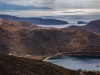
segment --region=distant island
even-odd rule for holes
[[[69,22],[60,20],[54,19],[46,19],[35,17],[26,18],[13,16],[7,15],[0,15],[1,18],[9,20],[21,21],[25,21],[30,22],[34,24],[45,25],[56,25],[69,24],[67,23]]]
[[[78,21],[77,24],[87,24],[87,22],[82,21]]]

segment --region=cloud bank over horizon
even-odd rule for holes
[[[50,17],[54,16],[52,17],[55,18],[53,17],[60,18],[62,17],[63,19],[65,15],[65,17],[74,16],[89,16],[87,15],[91,16],[96,19],[96,18],[100,16],[100,0],[0,0],[0,14],[4,14],[16,16],[23,17],[45,17],[45,16],[50,18]],[[42,8],[47,8],[46,10]],[[48,9],[48,8],[52,8],[53,9]],[[41,9],[38,9],[39,8]],[[97,17],[94,17],[95,16]]]
[[[0,2],[6,3],[9,4],[13,4],[26,6],[30,6],[31,4],[31,6],[42,7],[47,7],[55,9],[68,9],[66,8],[72,9],[70,8],[75,9],[79,8],[83,9],[87,8],[88,10],[88,8],[95,9],[99,9],[100,7],[100,3],[99,5],[100,1],[100,0],[0,0]]]
[[[23,17],[46,17],[44,16],[53,17],[59,17],[63,16],[61,17],[68,16],[66,17],[71,16],[77,15],[75,16],[82,15],[84,16],[85,15],[89,16],[87,15],[95,15],[96,17],[96,15],[100,16],[100,10],[98,9],[65,9],[63,10],[55,10],[57,11],[53,10],[47,10],[49,11],[45,10],[38,10],[40,11],[34,10],[27,10],[29,11],[25,10],[20,10],[22,11],[18,10],[16,10],[10,11],[12,10],[4,11],[0,11],[0,14],[4,14],[16,16]]]

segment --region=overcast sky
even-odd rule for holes
[[[74,22],[77,23],[77,21],[81,21],[79,20],[83,21],[88,22],[93,20],[100,19],[100,0],[0,0],[0,14],[4,14],[16,16],[21,17],[35,17],[50,18],[62,20],[68,21],[68,22],[73,24]],[[42,7],[43,7],[52,8],[50,9],[45,9],[41,8]],[[40,8],[42,9],[37,9]]]
[[[52,8],[56,9],[54,8],[59,9],[72,8],[92,8],[99,9],[100,7],[100,0],[0,0],[0,2],[6,3],[9,4],[14,4],[19,5],[30,6],[31,5],[39,7],[48,7]]]
[[[17,16],[24,17],[34,17],[49,16],[53,16],[57,17],[62,16],[67,16],[67,18],[70,14],[71,16],[73,15],[77,15],[79,16],[84,15],[88,16],[86,15],[91,15],[89,16],[93,15],[93,20],[95,18],[96,20],[98,16],[99,18],[100,14],[100,0],[0,0],[0,4],[1,2],[0,6],[1,4],[2,5],[0,10],[0,14],[5,14]],[[25,6],[29,7],[27,6],[43,7],[48,7],[53,9],[48,10],[38,9],[38,11],[34,9],[29,9],[21,10],[23,9],[19,10],[18,7],[19,9],[19,5]],[[9,9],[11,7],[12,3],[14,7],[13,8],[13,10]],[[3,12],[4,7],[2,6],[5,6],[5,10]],[[7,6],[7,10],[6,8]],[[9,5],[9,8],[8,7]],[[94,17],[95,16],[97,17]]]

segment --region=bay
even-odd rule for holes
[[[84,70],[91,71],[95,70],[96,71],[100,71],[100,58],[93,58],[83,57],[85,58],[81,57],[83,58],[76,57],[62,56],[63,57],[59,57],[48,59],[47,62],[50,62],[57,65],[70,69],[75,70],[81,69]]]

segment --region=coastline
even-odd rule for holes
[[[83,58],[84,57],[96,58],[100,58],[100,55],[87,54],[79,53],[70,53],[66,54],[67,53],[63,54],[58,54],[60,55],[56,54],[51,56],[47,56],[42,59],[42,61],[46,61],[51,58],[54,57],[64,56],[77,57]]]
[[[47,61],[48,59],[52,57],[53,56],[47,56],[47,57],[43,59],[43,61]]]
[[[63,55],[61,56],[67,56],[74,57],[78,57],[82,58],[85,57],[96,58],[100,58],[100,56],[96,56],[90,55],[92,56],[84,55]],[[41,60],[43,61],[47,61],[49,59],[53,57],[55,57],[55,56],[48,56],[43,59]],[[59,56],[56,56],[56,58],[57,57]]]

